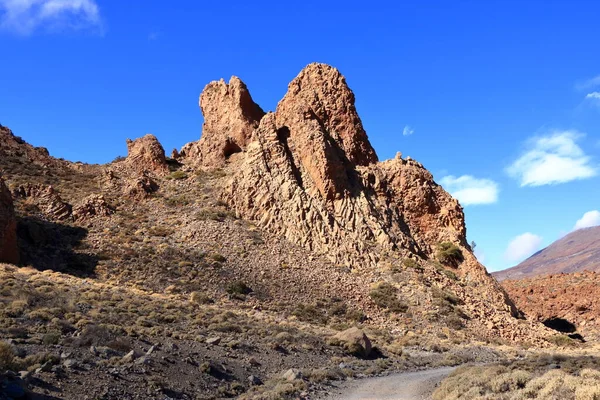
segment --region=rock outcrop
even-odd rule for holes
[[[17,245],[16,226],[16,222],[11,194],[5,185],[4,181],[0,177],[0,262],[13,263],[18,263],[19,259],[19,254]]]
[[[203,166],[216,167],[221,167],[231,155],[244,150],[260,120],[266,113],[253,101],[245,84],[235,76],[230,79],[229,85],[222,80],[209,83],[202,92],[199,103],[204,116],[204,122],[202,136],[199,142],[191,143],[183,147],[181,151],[177,156],[186,158],[193,162]]]
[[[17,187],[13,192],[14,199],[21,199],[32,205],[33,205],[47,217],[53,220],[63,221],[72,218],[72,207],[69,203],[65,202],[52,186],[48,186],[39,184],[25,184]]]
[[[80,220],[84,220],[95,217],[106,217],[111,215],[115,213],[115,208],[109,204],[103,195],[91,195],[84,199],[81,204],[74,208],[73,213],[73,217],[76,221]]]
[[[169,171],[164,149],[155,136],[148,134],[143,137],[135,140],[127,139],[128,155],[124,163],[131,169],[141,174],[148,173],[152,173],[158,175],[166,175]]]
[[[419,263],[435,262],[440,243],[449,242],[458,247],[463,255],[459,262],[446,266],[463,281],[477,288],[475,292],[456,287],[455,292],[467,302],[473,317],[482,320],[494,320],[493,327],[502,336],[527,334],[513,317],[519,313],[505,292],[476,259],[467,243],[463,209],[458,202],[433,180],[432,175],[418,162],[400,156],[379,163],[354,106],[354,95],[337,69],[323,64],[310,64],[290,84],[287,93],[274,112],[263,115],[257,128],[250,134],[245,130],[241,155],[228,165],[229,179],[220,196],[241,217],[255,221],[261,228],[328,258],[335,264],[368,274],[375,273],[382,265],[397,264],[410,257]],[[226,146],[231,137],[230,129],[213,123],[210,133],[196,145],[198,155],[208,154],[215,148]],[[200,155],[199,164],[209,168],[223,167],[223,157],[215,160]],[[203,111],[226,112],[203,102]],[[212,115],[209,120],[225,120],[227,115],[216,117]]]

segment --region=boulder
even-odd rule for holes
[[[157,175],[164,175],[169,173],[169,169],[167,163],[164,149],[160,143],[154,135],[148,134],[143,137],[133,140],[127,139],[128,154],[125,163],[129,168],[142,174],[147,173],[153,173]]]
[[[334,335],[332,340],[332,344],[341,346],[349,353],[361,358],[367,358],[370,356],[372,348],[371,341],[364,332],[356,327],[354,327]]]
[[[13,263],[18,263],[19,259],[19,253],[17,244],[16,223],[12,197],[2,178],[0,178],[0,262]]]

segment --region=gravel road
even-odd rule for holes
[[[443,368],[391,375],[386,377],[372,378],[347,382],[324,397],[320,400],[422,400],[431,399],[431,395],[437,385],[449,374],[456,368],[454,367]]]

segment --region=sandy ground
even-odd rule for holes
[[[367,379],[344,383],[341,387],[334,389],[330,394],[320,398],[322,400],[422,400],[431,399],[431,395],[437,385],[449,374],[455,369],[453,366],[444,368],[398,374],[391,375],[386,377]]]

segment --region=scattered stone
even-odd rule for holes
[[[301,371],[300,371],[296,369],[289,369],[282,375],[282,379],[289,381],[299,380],[303,379],[303,375],[302,375]]]
[[[73,359],[67,359],[63,362],[63,366],[68,369],[75,369],[79,368],[79,362]]]
[[[262,380],[259,378],[253,375],[252,375],[248,377],[248,380],[251,386],[258,386],[263,384]]]
[[[135,361],[138,358],[136,353],[135,350],[132,350],[124,356],[121,360],[124,363],[131,363]]]
[[[222,339],[219,337],[211,337],[206,340],[206,344],[213,345],[218,345],[220,343]]]

